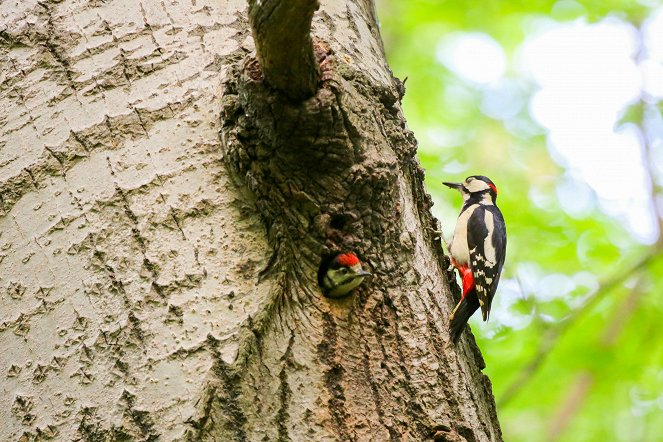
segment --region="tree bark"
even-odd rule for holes
[[[431,234],[437,228],[416,156],[416,144],[400,110],[402,84],[392,77],[385,60],[372,2],[365,0],[325,1],[313,18],[314,53],[320,75],[312,97],[301,101],[265,79],[255,55],[246,2],[237,0],[147,1],[59,1],[0,2],[0,286],[3,290],[0,323],[1,440],[64,440],[367,441],[404,440],[501,441],[489,379],[480,372],[484,363],[469,333],[457,348],[449,344],[447,316],[455,303],[441,262],[442,250]],[[333,250],[354,250],[375,275],[347,299],[332,301],[321,296],[315,277],[321,254]]]

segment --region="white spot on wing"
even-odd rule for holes
[[[484,240],[484,251],[486,262],[486,267],[493,267],[496,263],[496,251],[493,245],[492,237],[492,233],[494,229],[494,218],[492,213],[488,210],[485,211],[484,220],[485,224],[488,231],[488,234]]]

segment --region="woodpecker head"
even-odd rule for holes
[[[497,197],[497,189],[493,182],[488,177],[480,175],[474,175],[466,178],[464,182],[461,183],[447,182],[442,183],[449,187],[460,191],[463,197],[463,201],[467,201],[471,197],[477,197],[480,199],[486,198],[491,200],[494,205]]]
[[[364,278],[372,274],[362,269],[361,263],[355,254],[351,252],[345,253],[338,253],[325,256],[320,265],[318,273],[318,283],[323,292],[326,297],[337,298],[345,296],[361,284]]]

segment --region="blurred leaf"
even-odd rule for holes
[[[389,63],[396,77],[409,77],[403,104],[406,117],[419,142],[419,158],[427,171],[426,184],[436,204],[433,209],[447,236],[453,231],[461,199],[440,183],[446,180],[459,180],[477,172],[491,177],[500,190],[498,203],[506,219],[509,239],[507,261],[488,325],[473,317],[471,327],[483,352],[497,402],[536,358],[531,378],[511,401],[497,408],[506,441],[545,442],[551,424],[581,374],[588,373],[593,379],[585,398],[559,440],[570,442],[606,440],[659,442],[663,433],[663,327],[659,326],[663,311],[663,258],[633,272],[649,276],[645,295],[628,317],[614,346],[602,343],[606,327],[619,318],[632,287],[631,274],[587,309],[582,308],[599,283],[622,274],[648,252],[648,246],[632,235],[620,220],[605,211],[610,202],[592,200],[587,210],[572,214],[565,212],[557,194],[558,186],[573,173],[551,158],[546,133],[530,115],[531,98],[538,88],[518,70],[522,44],[538,30],[556,22],[574,20],[599,21],[609,16],[627,20],[637,28],[659,2],[623,0],[592,1],[556,0],[493,0],[476,4],[455,1],[415,0],[407,1],[379,0],[378,10]],[[499,84],[478,85],[456,75],[440,56],[445,40],[455,33],[482,34],[496,41],[505,55],[508,65]],[[551,330],[580,310],[582,316],[560,335],[551,351],[539,356],[538,349],[545,345]],[[647,117],[643,103],[636,103],[624,110],[618,124],[643,126]],[[576,112],[579,123],[592,118],[580,106]],[[647,105],[663,110],[663,105],[648,98]],[[605,171],[621,180],[619,171]]]
[[[617,124],[617,127],[622,127],[626,124],[639,124],[644,120],[644,116],[646,108],[645,103],[641,102],[637,102],[626,109],[623,113]]]

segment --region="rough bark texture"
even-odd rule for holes
[[[0,440],[53,440],[392,441],[446,440],[488,441],[501,439],[488,379],[480,372],[483,363],[474,343],[465,337],[458,348],[448,345],[447,316],[454,303],[440,261],[442,255],[429,230],[436,227],[415,156],[416,145],[399,109],[400,88],[386,65],[371,3],[357,0],[321,2],[312,30],[323,82],[314,97],[298,104],[288,103],[265,84],[253,50],[245,3],[239,0],[143,1],[25,1],[0,2],[0,348]],[[333,302],[319,295],[315,275],[322,252],[341,248],[355,249],[375,276],[350,298]]]

